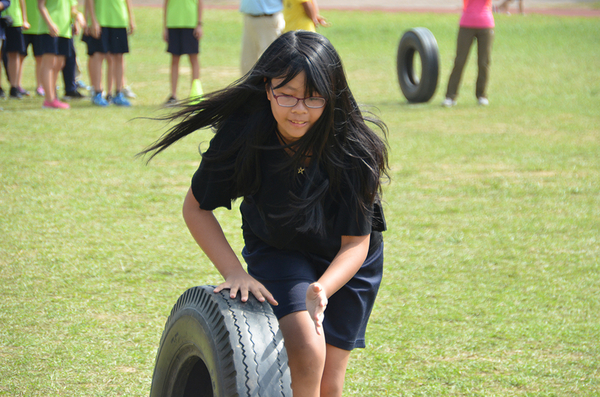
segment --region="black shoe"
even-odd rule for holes
[[[177,103],[177,99],[173,96],[170,96],[166,102],[165,101],[165,105],[173,105]]]
[[[11,87],[9,96],[10,96],[11,99],[22,99],[22,95],[20,91],[15,87]]]
[[[68,100],[69,99],[81,99],[86,97],[76,90],[75,91],[71,91],[65,92],[64,98]]]
[[[5,97],[6,99],[6,95],[3,89],[0,86],[0,98],[4,99]]]

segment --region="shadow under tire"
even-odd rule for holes
[[[433,96],[436,90],[439,76],[439,51],[436,39],[432,33],[426,28],[419,27],[406,31],[400,41],[397,53],[397,71],[399,83],[403,94],[410,103],[421,103],[429,101]],[[421,68],[422,72],[420,77],[418,76],[414,66],[415,54],[418,54],[421,60]]]
[[[259,302],[251,295],[246,303],[242,303],[239,296],[235,299],[230,299],[228,290],[215,294],[213,286],[201,286],[188,289],[177,301],[165,325],[157,355],[150,393],[150,397],[244,397],[248,396],[265,397],[292,397],[291,378],[282,336],[276,319],[269,304]]]

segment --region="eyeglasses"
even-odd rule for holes
[[[326,103],[326,99],[322,97],[313,97],[299,98],[289,95],[275,95],[273,88],[271,86],[272,94],[279,106],[286,107],[292,107],[296,106],[301,99],[307,108],[316,109],[324,107]]]

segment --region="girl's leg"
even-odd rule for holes
[[[112,92],[114,69],[113,61],[114,59],[111,53],[106,54],[106,87],[107,87],[106,91],[107,95],[112,95]]]
[[[18,68],[17,81],[18,87],[21,88],[22,86],[22,82],[23,66],[25,58],[25,55],[21,54],[19,54],[18,59],[19,64]]]
[[[189,56],[192,74],[192,81],[200,78],[200,67],[198,58],[198,54],[190,54]]]
[[[36,83],[37,87],[43,87],[42,78],[42,56],[35,56],[36,72]]]
[[[58,77],[65,64],[65,56],[64,56],[59,55],[55,57],[54,66],[54,68],[52,72],[52,84],[51,88],[52,88],[54,94],[54,98],[58,98],[57,89]]]
[[[326,344],[326,357],[325,366],[321,383],[321,392],[320,397],[341,397],[342,395],[346,371],[351,352]]]
[[[179,72],[179,68],[180,56],[178,55],[172,54],[171,65],[171,71],[170,69],[171,75],[171,97],[177,98],[176,97],[177,89]]]
[[[41,82],[45,92],[45,96],[46,102],[51,103],[56,99],[56,86],[54,76],[55,65],[57,56],[51,53],[47,53],[42,55],[41,60]]]
[[[478,75],[476,85],[476,98],[487,98],[487,94],[486,90],[488,81],[489,72],[489,68],[491,61],[491,54],[494,35],[494,29],[480,29],[477,34],[478,62]]]
[[[446,98],[449,98],[453,100],[457,97],[458,90],[464,67],[468,58],[469,52],[474,36],[474,29],[463,28],[461,27],[458,34],[457,41],[457,49],[455,61],[453,69],[449,79],[446,95]]]
[[[316,334],[314,323],[306,311],[302,311],[289,314],[278,321],[282,332],[288,357],[289,366],[291,371],[292,387],[294,397],[320,397],[321,381],[324,373],[326,353],[326,346],[324,336]]]
[[[113,61],[112,60],[113,75],[113,81],[115,85],[115,92],[120,93],[123,87],[124,71],[123,54],[111,54]]]
[[[7,70],[9,79],[10,86],[15,88],[19,88],[19,52],[11,52],[7,54],[8,60]]]
[[[91,83],[94,89],[94,93],[102,93],[103,89],[102,84],[102,68],[103,62],[105,58],[105,54],[96,52],[90,56],[88,66],[90,75]]]

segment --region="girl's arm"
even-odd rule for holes
[[[186,196],[183,207],[183,216],[190,232],[198,244],[224,278],[226,280],[213,291],[217,293],[224,289],[230,289],[230,297],[234,299],[239,291],[243,302],[247,301],[250,292],[261,302],[267,301],[274,306],[278,304],[271,294],[265,287],[246,272],[227,240],[219,224],[212,211],[202,210],[190,189]]]
[[[320,15],[318,6],[315,0],[310,0],[303,3],[302,4],[304,8],[306,15],[312,20],[316,27],[320,25],[325,27],[329,26],[329,25],[325,18]]]
[[[319,335],[322,334],[323,319],[328,299],[351,279],[358,271],[367,257],[370,244],[370,235],[364,236],[342,236],[342,241],[340,250],[328,268],[318,281],[310,285],[307,293],[306,300],[307,310],[312,319],[315,323],[316,331]]]
[[[53,37],[58,37],[59,30],[57,26],[53,21],[46,7],[46,0],[38,0],[38,8],[40,12],[40,14],[42,18],[47,25],[49,30],[49,35]]]
[[[197,25],[194,29],[194,30],[193,34],[196,39],[199,40],[201,39],[203,35],[202,20],[202,11],[203,5],[202,0],[198,0],[198,21]]]
[[[168,43],[168,38],[167,19],[167,13],[168,1],[170,0],[165,0],[163,4],[163,40]]]
[[[131,0],[126,0],[126,4],[129,17],[129,29],[128,34],[132,35],[134,32],[136,27],[135,22],[134,15],[132,9],[132,5]]]
[[[89,34],[94,38],[99,39],[101,32],[101,28],[97,19],[95,11],[95,0],[86,0],[86,9],[89,14],[88,24],[91,22],[91,25],[88,25],[89,30]]]
[[[20,0],[20,4],[22,13],[22,17],[23,21],[22,28],[24,30],[28,30],[30,27],[30,25],[28,21],[25,0]]]

